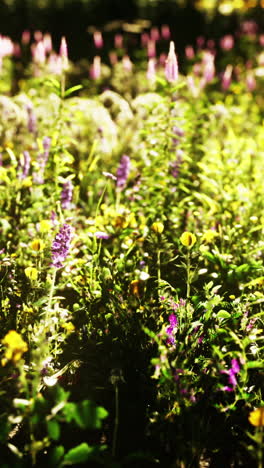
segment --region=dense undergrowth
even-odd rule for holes
[[[117,47],[110,55],[111,67],[100,63],[100,52],[93,62],[89,78],[87,62],[69,63],[64,40],[59,55],[54,52],[48,36],[35,35],[32,62],[28,62],[30,37],[24,34],[20,51],[6,38],[1,37],[2,65],[0,80],[1,135],[0,198],[1,322],[0,413],[1,467],[54,466],[165,467],[261,467],[263,442],[263,245],[263,188],[264,146],[263,84],[264,74],[263,39],[253,23],[243,23],[235,39],[231,36],[225,37],[220,44],[206,43],[199,37],[196,51],[189,47],[179,76],[173,46],[165,67],[163,54],[159,59],[151,52],[157,40],[145,38],[149,53],[148,67],[141,48],[137,63],[132,63],[126,53],[122,37],[116,38]],[[168,51],[169,31],[163,28],[163,40]],[[101,48],[100,33],[94,41]]]

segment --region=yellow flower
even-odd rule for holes
[[[250,413],[248,419],[251,424],[256,427],[260,427],[264,426],[264,407],[260,407],[251,412]]]
[[[204,242],[209,243],[213,242],[218,235],[219,234],[215,231],[211,229],[205,231],[202,237],[202,241],[206,241]]]
[[[186,247],[190,248],[195,244],[196,240],[196,236],[193,234],[189,232],[185,232],[181,235],[180,239],[181,243]]]
[[[36,281],[38,277],[38,270],[34,267],[26,267],[24,271],[26,276],[32,281]]]
[[[66,323],[62,324],[62,327],[69,333],[73,332],[75,329],[75,327],[72,322],[64,322]]]
[[[27,177],[21,181],[21,183],[22,187],[27,188],[32,186],[32,179],[31,177]]]
[[[15,365],[21,358],[23,353],[27,351],[28,350],[28,346],[26,342],[24,342],[22,338],[15,330],[10,330],[2,340],[2,344],[6,346],[5,355],[5,357],[1,360],[3,367],[8,361],[12,361]]]
[[[41,233],[45,233],[49,232],[52,228],[52,222],[49,220],[41,220],[39,224],[39,232]]]
[[[152,231],[158,234],[160,234],[164,231],[164,227],[163,223],[159,222],[154,222],[151,227]]]
[[[31,249],[35,251],[41,251],[43,250],[45,245],[43,241],[40,239],[34,239],[30,244]]]

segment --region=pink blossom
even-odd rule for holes
[[[170,35],[171,35],[169,26],[165,24],[163,26],[162,24],[161,31],[161,35],[163,39],[168,40],[170,39]]]
[[[150,39],[147,43],[147,54],[149,58],[152,58],[156,56],[156,44],[154,40]]]
[[[90,69],[90,77],[95,80],[100,78],[101,74],[101,57],[99,56],[95,56],[93,60],[93,63]]]
[[[103,39],[102,35],[100,31],[95,31],[93,35],[94,44],[97,49],[98,47],[98,49],[103,47]]]
[[[186,46],[185,51],[186,58],[189,60],[192,60],[195,56],[194,50],[192,46],[188,45],[190,46]]]
[[[231,50],[234,46],[234,39],[232,35],[224,35],[220,40],[220,45],[221,49],[227,51]]]
[[[168,81],[170,82],[174,82],[178,80],[178,66],[177,57],[175,53],[175,46],[173,41],[171,41],[170,44],[169,53],[166,61],[165,68],[165,75]]]
[[[223,74],[222,79],[221,85],[222,89],[222,90],[227,91],[230,86],[232,80],[232,76],[233,66],[229,64],[226,68]]]

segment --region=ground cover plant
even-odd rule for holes
[[[108,63],[102,63],[103,35],[94,30],[93,39],[97,52],[92,63],[83,60],[74,64],[69,61],[66,40],[62,38],[59,53],[53,50],[52,39],[48,34],[24,32],[20,44],[14,44],[8,37],[0,36],[1,69],[0,82],[1,131],[0,200],[1,204],[0,237],[1,319],[0,416],[1,467],[55,466],[165,467],[262,467],[264,411],[263,394],[263,221],[263,155],[264,133],[263,122],[264,38],[253,21],[245,21],[235,36],[226,35],[217,42],[198,37],[196,47],[188,46],[179,68],[176,49],[167,26],[143,31],[133,61],[127,53],[128,36],[116,33]]]

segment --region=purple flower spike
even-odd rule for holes
[[[175,335],[177,331],[178,325],[178,320],[176,316],[177,315],[171,314],[169,317],[169,322],[170,324],[171,325],[166,328],[167,338],[167,344],[174,345],[175,345]]]
[[[125,186],[130,170],[130,160],[129,156],[125,155],[123,155],[120,162],[119,167],[118,166],[116,177],[117,175],[117,181],[116,183],[117,187],[121,188],[121,189]]]
[[[73,194],[73,186],[71,180],[67,180],[63,186],[63,188],[61,194],[61,205],[63,209],[68,209],[70,208]]]
[[[30,170],[30,167],[31,159],[30,155],[28,151],[24,151],[23,154],[23,160],[24,161],[20,162],[20,169],[22,169],[22,173],[19,176],[19,178],[23,180],[24,179],[27,177]]]
[[[52,255],[52,261],[51,266],[56,267],[54,268],[59,268],[63,267],[63,263],[61,262],[64,262],[68,254],[72,237],[72,228],[69,224],[64,224],[60,229],[55,238],[52,244],[52,249],[51,247]]]

